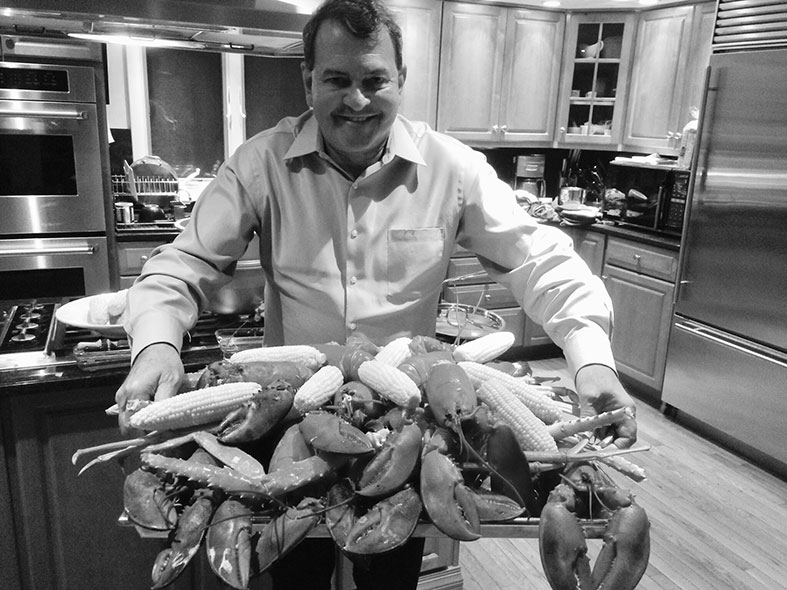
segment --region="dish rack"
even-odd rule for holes
[[[177,200],[179,189],[179,184],[177,179],[170,179],[159,177],[136,177],[133,183],[133,191],[130,183],[124,175],[112,175],[111,180],[112,195],[115,201],[133,201],[136,194],[137,199],[148,200],[166,197],[170,200]]]

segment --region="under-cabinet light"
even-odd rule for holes
[[[150,47],[156,47],[190,49],[205,49],[207,44],[198,42],[179,40],[132,36],[112,34],[84,33],[68,33],[69,37],[104,43]]]

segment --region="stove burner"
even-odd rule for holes
[[[37,320],[41,318],[41,314],[39,313],[35,313],[31,311],[27,311],[29,312],[23,313],[20,317],[21,319],[26,321],[31,320]]]
[[[54,320],[54,313],[55,303],[44,303],[37,301],[29,301],[6,307],[5,319],[0,323],[0,354],[37,351],[43,351],[45,346],[50,325]]]
[[[38,328],[40,324],[34,323],[26,320],[22,323],[17,325],[15,329],[22,331],[32,330]]]
[[[35,335],[27,333],[23,331],[21,333],[13,335],[10,340],[14,342],[28,342],[35,339]]]

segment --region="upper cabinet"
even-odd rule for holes
[[[406,117],[412,120],[424,121],[434,128],[436,119],[437,92],[440,44],[441,4],[432,0],[389,0],[388,7],[393,12],[402,31],[403,39],[403,61],[408,70],[399,112]]]
[[[699,5],[675,7],[644,12],[640,17],[631,80],[624,147],[634,150],[656,150],[660,153],[675,155],[680,146],[681,133],[684,125],[690,120],[692,107],[699,107],[705,70],[709,61],[714,9],[713,2]]]
[[[600,13],[571,13],[568,18],[563,64],[563,75],[560,87],[557,141],[565,145],[580,144],[586,146],[609,146],[618,144],[622,137],[628,73],[636,19],[633,14]]]
[[[559,13],[486,5],[445,2],[443,14],[438,101],[438,129],[464,141],[475,144],[494,143],[520,143],[549,145],[553,141],[565,17]]]

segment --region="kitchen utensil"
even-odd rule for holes
[[[163,209],[158,205],[154,203],[146,203],[140,205],[139,216],[139,221],[143,223],[152,223],[156,221],[166,220],[167,216]]]
[[[132,167],[124,159],[124,169],[126,177],[126,183],[128,192],[131,196],[134,202],[139,202],[136,186],[136,178],[135,173]]]
[[[244,350],[261,347],[263,346],[264,327],[253,327],[252,328],[220,329],[215,331],[215,336],[224,357],[229,358],[235,353]]]

